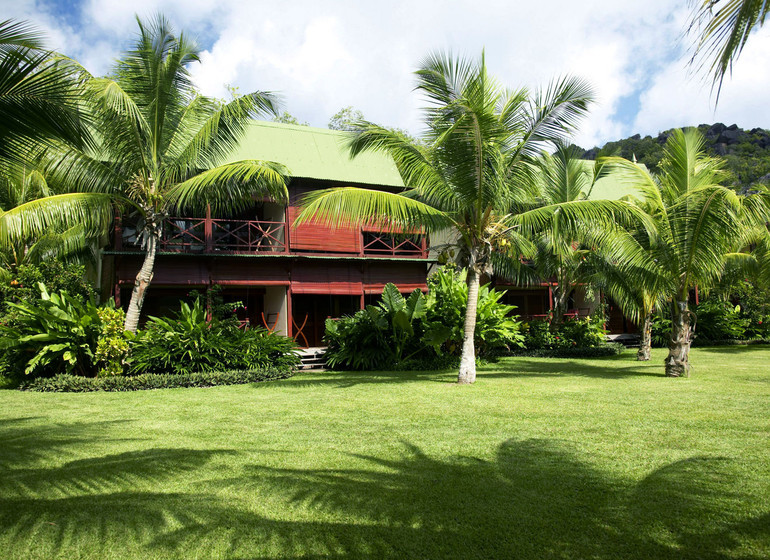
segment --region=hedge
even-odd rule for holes
[[[620,355],[625,350],[625,346],[620,343],[609,343],[605,345],[593,347],[569,347],[549,349],[527,349],[515,350],[510,354],[514,356],[544,358],[596,358]]]
[[[221,385],[244,384],[286,378],[294,374],[294,369],[269,367],[262,369],[203,372],[184,374],[143,374],[132,376],[120,376],[92,378],[62,374],[49,378],[39,378],[22,384],[18,389],[41,392],[84,392],[105,391],[110,392],[189,387],[209,387]]]

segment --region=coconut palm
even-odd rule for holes
[[[752,31],[763,25],[770,8],[770,4],[765,0],[694,0],[694,9],[689,29],[697,33],[697,41],[692,61],[701,58],[701,67],[707,67],[713,78],[713,83],[720,89],[725,76],[732,68],[732,64],[740,55]]]
[[[41,35],[27,23],[8,20],[0,23],[0,251],[6,262],[17,263],[53,255],[63,255],[62,250],[70,254],[82,240],[77,232],[103,232],[109,222],[110,198],[100,194],[74,194],[49,189],[38,167],[45,152],[57,149],[64,145],[79,148],[87,146],[89,137],[81,119],[78,103],[78,88],[83,76],[82,69],[74,62],[44,48]]]
[[[589,280],[593,272],[593,255],[600,250],[596,241],[611,245],[613,254],[617,252],[618,242],[609,233],[622,234],[625,230],[614,228],[606,231],[604,223],[596,225],[586,223],[578,230],[563,230],[561,212],[556,212],[548,225],[537,231],[532,239],[536,252],[531,260],[533,269],[537,276],[537,281],[551,282],[553,298],[553,323],[559,324],[567,312],[569,297],[575,287]],[[523,207],[512,208],[513,212],[521,213],[531,207],[549,207],[581,201],[583,205],[602,207],[602,202],[589,202],[590,195],[596,182],[607,174],[607,169],[598,162],[591,166],[581,159],[581,150],[573,145],[557,141],[555,153],[544,152],[534,165],[535,197],[533,201],[527,201]]]
[[[690,370],[689,351],[696,319],[688,304],[690,293],[696,286],[707,289],[715,284],[722,274],[727,256],[746,242],[748,232],[763,226],[768,217],[766,193],[745,197],[719,184],[727,178],[722,160],[706,156],[703,136],[698,131],[692,130],[674,130],[666,145],[659,173],[655,176],[642,167],[621,158],[607,158],[606,163],[624,171],[640,192],[639,204],[645,208],[656,227],[648,248],[659,273],[663,278],[662,288],[671,305],[672,330],[668,356],[665,361],[666,376],[688,376]]]
[[[255,197],[268,197],[284,202],[288,197],[283,168],[278,164],[255,160],[246,160],[220,164],[235,147],[254,115],[276,112],[276,99],[270,93],[258,92],[242,95],[226,104],[198,94],[190,80],[188,65],[199,60],[198,47],[183,34],[175,35],[165,18],[158,16],[149,24],[138,20],[139,34],[133,48],[118,61],[110,77],[89,79],[83,88],[99,149],[88,152],[70,150],[55,169],[59,179],[80,185],[81,190],[110,192],[140,214],[141,243],[146,255],[137,276],[126,316],[125,329],[136,331],[146,291],[152,280],[158,246],[165,218],[172,212],[204,212],[208,204],[214,214],[252,204]]]
[[[0,165],[0,265],[11,270],[25,263],[38,263],[47,258],[76,261],[94,260],[96,240],[107,231],[112,219],[111,201],[107,195],[95,194],[57,194],[48,183],[43,172],[20,164]]]
[[[574,231],[587,221],[613,224],[612,210],[618,215],[628,215],[629,204],[605,201],[590,206],[580,201],[533,208],[532,163],[547,143],[563,138],[570,133],[584,114],[592,98],[591,90],[583,81],[570,78],[560,79],[534,94],[525,89],[513,91],[504,88],[488,74],[483,57],[473,62],[437,53],[427,58],[416,73],[418,81],[417,89],[426,96],[430,105],[425,111],[426,130],[420,143],[410,141],[404,134],[364,121],[358,122],[350,144],[352,157],[366,150],[383,151],[393,158],[407,187],[404,192],[394,193],[353,188],[331,189],[310,194],[298,222],[314,221],[333,225],[344,220],[361,223],[379,220],[379,224],[394,231],[420,228],[430,233],[444,232],[457,247],[457,259],[468,269],[467,280],[469,292],[465,316],[464,337],[458,383],[473,383],[476,375],[474,337],[480,277],[495,270],[509,278],[525,270],[519,257],[534,250],[527,236],[551,223],[554,213],[558,208],[564,232]],[[514,212],[510,209],[526,207],[526,211]]]
[[[6,20],[0,23],[0,159],[16,162],[29,163],[29,153],[38,153],[41,146],[48,146],[62,141],[81,146],[88,142],[88,137],[85,133],[78,105],[77,88],[83,76],[82,68],[70,59],[44,49],[41,34],[25,22]]]

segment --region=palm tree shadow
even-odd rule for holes
[[[518,358],[513,361],[507,361],[498,366],[486,369],[483,373],[484,377],[498,377],[502,378],[521,377],[544,377],[565,376],[588,377],[607,379],[618,379],[645,376],[664,377],[664,369],[662,363],[652,361],[644,362],[631,361],[627,356],[617,356],[588,361],[578,361],[567,359]]]
[[[0,543],[7,544],[6,558],[105,555],[119,545],[126,556],[164,557],[293,558],[597,558],[647,558],[760,559],[770,550],[770,510],[737,481],[732,459],[716,457],[693,457],[660,467],[638,482],[597,468],[568,442],[544,439],[504,440],[490,460],[466,456],[434,458],[416,446],[404,441],[402,452],[383,457],[364,454],[351,455],[346,469],[304,469],[249,465],[225,479],[201,481],[193,492],[158,491],[183,473],[194,473],[214,457],[231,452],[221,450],[153,449],[78,459],[53,467],[40,463],[43,456],[16,452],[0,483]],[[73,446],[105,433],[83,426],[61,426],[61,437],[47,436],[59,442],[48,453],[59,454],[62,440],[72,436]],[[268,499],[282,505],[276,510],[253,508]],[[756,507],[744,508],[746,500],[754,500]]]
[[[246,527],[253,519],[230,518],[228,527],[244,524],[231,542],[230,553],[243,558],[256,553],[247,540],[258,535],[296,558],[332,557],[339,558],[663,558],[724,559],[736,557],[760,559],[770,547],[770,527],[763,525],[769,514],[751,518],[741,508],[740,482],[731,477],[731,461],[723,458],[697,457],[668,465],[655,471],[639,483],[617,480],[581,459],[567,443],[551,440],[506,441],[499,447],[496,459],[488,461],[460,456],[446,461],[432,458],[413,445],[405,444],[402,458],[386,459],[364,455],[354,456],[367,468],[310,470],[253,466],[225,483],[239,488],[247,495],[266,491],[285,495],[294,510],[314,512],[337,519],[355,518],[356,522],[284,522],[263,520],[259,527]],[[203,541],[224,526],[213,524],[185,528],[162,536],[156,543],[174,549]],[[761,546],[754,553],[741,549],[741,536],[749,531]],[[730,500],[714,499],[729,494]]]

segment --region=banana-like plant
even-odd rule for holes
[[[15,326],[0,325],[0,349],[13,352],[17,356],[25,356],[25,374],[34,375],[41,372],[91,375],[95,373],[95,352],[101,330],[101,322],[97,307],[93,301],[83,302],[63,291],[58,293],[49,293],[42,282],[39,286],[41,293],[41,299],[34,302],[7,303],[10,309],[16,312]],[[31,356],[27,361],[26,356]]]

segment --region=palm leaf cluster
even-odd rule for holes
[[[700,60],[699,64],[701,68],[706,68],[713,78],[714,83],[720,91],[725,76],[731,71],[734,60],[740,55],[752,31],[764,24],[770,6],[766,0],[694,0],[694,8],[689,29],[697,34],[697,40],[692,61]]]
[[[357,122],[350,141],[351,157],[369,149],[386,153],[394,159],[407,188],[399,194],[352,188],[334,189],[309,194],[299,221],[336,223],[342,220],[365,222],[377,219],[384,229],[422,228],[456,247],[458,263],[468,268],[469,292],[464,349],[459,381],[472,382],[476,371],[472,363],[476,300],[480,275],[498,272],[507,277],[532,278],[531,270],[522,264],[521,256],[536,254],[536,241],[548,227],[565,234],[564,239],[585,239],[595,244],[606,242],[621,225],[642,220],[642,212],[624,201],[590,201],[571,195],[564,197],[540,188],[536,180],[542,150],[566,139],[586,113],[593,95],[589,86],[576,78],[559,78],[540,91],[506,89],[488,74],[483,54],[479,60],[472,61],[437,53],[427,58],[416,73],[418,89],[429,103],[424,112],[425,131],[418,144],[396,131],[365,121]],[[589,223],[594,237],[585,237]]]

